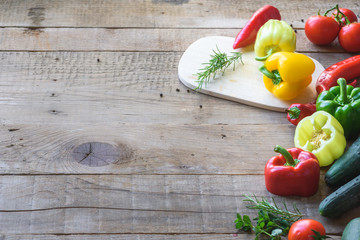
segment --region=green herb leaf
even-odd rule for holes
[[[283,203],[284,209],[279,208],[276,204],[274,200],[272,198],[273,204],[272,204],[268,201],[265,199],[259,200],[255,197],[252,198],[246,195],[245,194],[246,199],[242,200],[252,203],[252,205],[247,206],[247,208],[252,209],[262,210],[280,217],[288,222],[294,222],[302,218],[303,216],[298,209],[295,204],[293,206],[294,212],[290,212],[287,207],[284,201]]]
[[[216,77],[219,73],[224,74],[226,69],[232,65],[233,65],[233,70],[235,70],[236,65],[240,60],[243,65],[242,58],[242,53],[240,52],[233,52],[228,55],[225,53],[220,52],[220,51],[216,45],[216,50],[213,50],[213,55],[210,55],[211,58],[208,63],[203,63],[204,66],[205,67],[199,70],[200,72],[196,74],[197,78],[198,86],[194,89],[197,90],[202,88],[205,83],[205,87],[211,79],[215,79]]]
[[[266,238],[272,240],[277,240],[281,239],[281,236],[285,236],[287,235],[292,224],[296,221],[302,218],[303,216],[294,204],[294,212],[290,212],[284,201],[284,209],[279,208],[273,198],[273,205],[265,199],[259,200],[255,197],[244,196],[247,198],[242,201],[246,201],[252,203],[246,208],[258,210],[258,216],[252,220],[258,221],[254,227],[251,222],[249,217],[245,214],[242,218],[240,214],[236,214],[238,218],[234,221],[240,224],[236,226],[237,229],[241,229],[245,231],[245,229],[249,231],[253,230],[255,234],[255,240],[259,238],[264,235],[268,237]]]
[[[238,212],[237,215],[237,219],[234,221],[236,225],[236,228],[244,231],[247,232],[251,231],[253,227],[252,223],[249,217],[250,216],[245,215],[242,217]]]

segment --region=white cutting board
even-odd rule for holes
[[[257,69],[265,63],[255,60],[255,54],[251,45],[248,49],[240,49],[243,54],[242,58],[244,65],[238,63],[235,72],[231,67],[222,75],[217,76],[214,80],[211,80],[208,84],[198,91],[205,94],[238,102],[261,108],[282,112],[286,109],[293,103],[308,103],[314,101],[317,96],[315,85],[318,76],[324,71],[324,67],[316,60],[312,59],[315,64],[315,71],[312,76],[312,83],[296,98],[288,101],[284,101],[277,98],[265,88],[263,81],[263,74]],[[229,53],[240,50],[233,50],[232,46],[235,38],[220,36],[204,37],[191,44],[181,57],[178,68],[179,79],[183,84],[191,89],[195,89],[198,86],[196,74],[200,69],[204,67],[203,63],[207,63],[217,46],[221,52]]]

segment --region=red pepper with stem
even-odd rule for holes
[[[271,158],[267,163],[265,167],[265,184],[268,191],[274,194],[282,196],[299,196],[306,197],[314,195],[318,190],[320,175],[320,167],[316,156],[310,152],[297,148],[286,149],[277,145],[273,151],[280,153],[279,155]]]
[[[269,5],[265,5],[254,13],[251,18],[246,24],[243,29],[239,32],[235,39],[235,41],[233,45],[233,49],[235,49],[245,47],[255,42],[257,33],[260,28],[269,20],[272,19],[276,19],[281,20],[281,16],[279,11],[278,9],[274,7]]]
[[[316,110],[316,106],[315,103],[302,104],[298,103],[295,103],[291,105],[290,106],[285,112],[287,112],[287,117],[288,121],[294,125],[297,125],[299,121],[300,121],[305,117],[312,115]]]

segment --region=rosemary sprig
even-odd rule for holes
[[[262,198],[260,202],[255,196],[253,198],[249,197],[251,196],[245,195],[246,199],[242,200],[245,201],[250,202],[254,205],[250,205],[246,208],[252,209],[263,210],[269,213],[275,214],[280,216],[285,220],[289,222],[294,222],[302,218],[304,215],[300,212],[295,203],[293,205],[294,212],[289,211],[285,202],[283,202],[284,209],[279,208],[276,203],[274,199],[272,198],[273,205],[267,200]]]
[[[258,216],[252,220],[256,220],[256,225],[253,224],[248,215],[241,216],[238,212],[237,215],[237,219],[235,220],[236,228],[242,230],[246,232],[251,232],[251,231],[255,233],[255,240],[259,239],[261,235],[267,237],[264,239],[276,240],[280,240],[282,236],[286,236],[288,233],[291,225],[296,221],[304,217],[294,203],[294,212],[290,212],[283,201],[284,209],[279,208],[273,198],[273,205],[265,199],[258,200],[255,196],[253,198],[246,195],[245,196],[246,199],[242,200],[252,203],[246,208],[258,210]]]
[[[233,70],[235,70],[236,65],[240,60],[243,65],[242,57],[242,53],[240,52],[231,52],[229,56],[225,53],[220,52],[218,46],[216,46],[216,50],[212,50],[213,52],[214,53],[210,55],[211,59],[206,63],[202,64],[206,66],[198,71],[201,71],[196,74],[197,78],[198,86],[194,89],[197,90],[202,88],[205,83],[205,87],[211,79],[215,79],[216,77],[219,73],[224,74],[226,69],[230,66],[233,65]]]

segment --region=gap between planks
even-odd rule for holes
[[[186,50],[190,44],[201,38],[208,36],[224,36],[235,37],[240,29],[208,29],[204,28],[200,29],[186,28],[182,29],[166,28],[121,28],[117,29],[101,28],[36,28],[32,29],[26,28],[0,28],[0,33],[2,37],[1,51],[86,51],[160,51],[181,52]],[[313,44],[306,38],[304,30],[297,30],[297,51],[302,52],[328,52],[345,53],[337,41],[325,47],[320,47]],[[144,37],[146,37],[146,44],[144,44]]]

